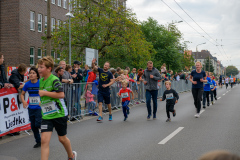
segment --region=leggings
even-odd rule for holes
[[[195,108],[197,109],[197,113],[200,113],[201,107],[201,101],[203,93],[203,88],[192,88],[192,96],[193,94]]]
[[[170,118],[170,112],[174,112],[174,104],[166,104],[166,109],[167,117]]]

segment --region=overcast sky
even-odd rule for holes
[[[183,34],[184,41],[189,41],[192,43],[188,43],[188,49],[196,52],[196,45],[206,42],[206,44],[200,45],[198,47],[198,51],[204,50],[208,50],[221,61],[224,66],[235,65],[240,71],[240,0],[176,0],[176,2],[173,0],[163,0],[167,5],[166,5],[160,0],[127,0],[127,7],[131,9],[137,16],[138,20],[143,21],[147,20],[148,17],[152,17],[157,20],[159,24],[165,25],[173,21],[173,22],[182,20],[183,22],[175,24],[178,28]],[[178,3],[184,10],[184,11],[176,4]],[[196,31],[189,26],[190,25],[198,31]],[[170,9],[171,8],[177,13],[175,13]],[[215,47],[218,42],[219,46]],[[191,17],[190,19],[188,16],[189,14]],[[186,11],[188,15],[185,13]]]

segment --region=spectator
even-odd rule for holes
[[[82,71],[80,68],[81,62],[77,61],[74,61],[73,69],[72,70],[71,74],[73,78],[75,84],[76,83],[80,83],[83,78]]]
[[[185,80],[185,73],[184,72],[180,72],[180,78],[181,80]]]
[[[128,66],[124,69],[128,71],[127,76],[130,72],[130,66],[129,68]],[[129,79],[129,76],[128,77]]]
[[[4,57],[2,53],[0,51],[0,89],[3,88],[9,88],[14,86],[8,82],[6,76],[3,64],[4,60]]]
[[[89,67],[86,63],[84,67],[85,68],[83,72],[83,81],[86,82],[87,82],[86,78],[88,73],[90,70],[89,71]]]
[[[18,69],[13,70],[11,74],[12,74],[9,79],[9,82],[13,84],[13,86],[17,89],[22,89],[24,85],[24,74],[25,74],[27,70],[27,66],[26,65],[22,63],[22,65],[21,63],[18,67]]]
[[[55,70],[56,75],[59,79],[61,83],[62,81],[62,77],[64,73],[64,69],[62,67],[58,66]]]
[[[71,76],[72,69],[73,69],[71,65],[69,64],[67,64],[66,67],[65,71],[66,69],[67,73],[68,71]]]
[[[114,75],[116,79],[120,74],[121,68],[119,67],[117,67],[115,75]]]
[[[164,62],[163,65],[161,67],[161,73],[166,74],[166,64]]]
[[[146,90],[146,101],[148,113],[147,119],[150,120],[151,114],[152,116],[151,105],[151,98],[152,96],[153,104],[153,119],[156,119],[157,105],[158,88],[157,90],[158,82],[158,80],[161,80],[161,77],[158,70],[157,69],[153,67],[153,63],[152,61],[148,61],[147,63],[147,67],[145,71],[144,72],[143,77]]]
[[[141,67],[138,71],[137,79],[138,83],[140,81],[142,81],[143,71],[143,69]]]
[[[113,79],[117,78],[115,76],[116,70],[114,68],[110,68],[110,72],[112,73],[113,77]]]
[[[64,74],[62,76],[62,81],[60,82],[64,83],[67,83],[72,84],[73,82],[73,80],[69,72],[66,71],[66,62],[64,61],[60,61],[59,66],[63,68],[64,72]],[[54,72],[53,74],[56,76],[58,75]]]

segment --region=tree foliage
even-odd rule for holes
[[[187,56],[184,55],[184,45],[179,42],[182,38],[182,33],[177,29],[175,25],[171,24],[170,24],[166,27],[163,25],[159,25],[157,21],[150,17],[149,17],[147,21],[143,21],[141,24],[141,29],[144,34],[147,41],[152,43],[153,46],[156,51],[156,54],[152,57],[153,63],[154,61],[154,66],[160,69],[163,63],[166,63],[167,67],[167,69],[172,69],[173,71],[177,71],[185,69],[185,65],[189,66],[193,62],[191,57]]]
[[[236,67],[231,65],[232,66],[228,66],[226,69],[226,75],[228,76],[232,76],[230,75],[235,76],[239,73],[239,72],[237,68]]]
[[[203,67],[205,71],[212,72],[214,72],[214,67],[212,63],[212,61],[209,56],[205,58]],[[209,68],[209,63],[210,65],[210,71]],[[210,62],[209,60],[210,58]]]
[[[102,65],[105,61],[109,61],[114,68],[118,66],[123,67],[127,66],[141,67],[146,66],[146,60],[151,58],[151,56],[155,54],[155,51],[150,43],[146,41],[136,19],[135,14],[120,5],[116,5],[114,1],[110,0],[101,0],[97,1],[93,0],[77,0],[73,5],[73,12],[74,18],[71,18],[72,56],[72,60],[78,60],[83,61],[85,60],[85,56],[84,52],[85,48],[91,48],[99,50],[99,64]],[[69,51],[69,25],[67,20],[67,23],[60,26],[52,33],[52,44],[56,53],[61,55],[60,59],[68,59]]]

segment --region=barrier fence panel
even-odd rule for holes
[[[69,115],[69,119],[71,120],[75,119],[78,120],[83,117],[81,116],[92,115],[91,112],[97,112],[98,110],[97,93],[98,89],[97,88],[98,86],[94,83],[88,83],[92,89],[92,91],[94,102],[90,103],[86,103],[86,99],[90,97],[86,97],[87,83],[75,83],[73,84],[63,84],[64,91],[65,95],[64,99],[67,106],[68,111]],[[141,103],[145,103],[146,99],[145,94],[145,86],[143,82],[142,81],[137,83],[131,82],[129,84],[129,88],[133,91],[134,95],[134,100],[132,100],[132,95],[130,95],[131,97],[130,105],[138,104]],[[110,88],[110,102],[113,110],[114,109],[118,109],[122,106],[121,101],[121,97],[117,96],[117,94],[119,91],[121,87],[121,82],[115,82]],[[171,88],[172,88],[178,92],[178,93],[191,90],[192,84],[187,80],[181,80],[179,81],[171,81]],[[158,82],[158,97],[162,97],[163,93],[166,89],[164,82],[165,81],[160,81],[162,82]],[[103,103],[103,112],[107,112],[107,105]]]

